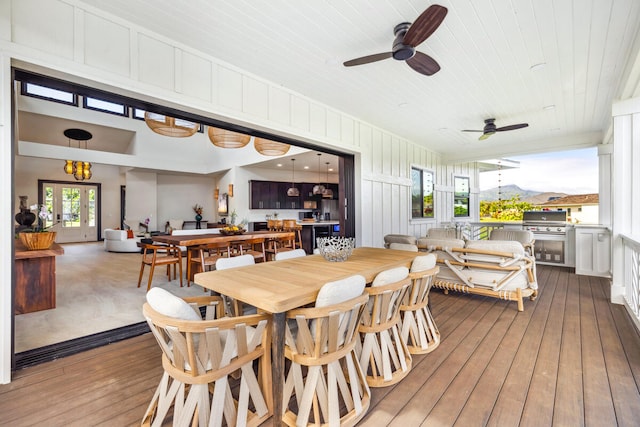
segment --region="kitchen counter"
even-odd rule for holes
[[[324,221],[298,221],[297,223],[298,225],[307,226],[317,226],[332,225],[336,225],[340,223],[338,220],[331,220],[327,221],[323,220]]]

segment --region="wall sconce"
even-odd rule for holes
[[[228,187],[228,193],[229,197],[233,197],[233,184],[229,184]]]
[[[217,186],[214,191],[214,198],[217,200],[219,197],[219,189]]]

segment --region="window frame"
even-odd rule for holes
[[[410,171],[410,177],[411,181],[410,194],[411,220],[435,220],[436,216],[435,201],[436,175],[434,170],[432,169],[416,165],[412,165]],[[414,201],[414,190],[416,186],[416,182],[414,180],[414,171],[419,173],[420,183],[419,182],[420,187],[419,192],[423,195],[420,199],[420,216],[415,216]],[[426,208],[424,199],[429,195],[425,195],[425,173],[431,176],[431,189],[430,193],[431,197],[431,210],[430,215],[426,216],[425,214]]]
[[[59,103],[65,105],[69,105],[77,107],[79,106],[77,93],[47,85],[39,83],[28,81],[20,81],[20,91],[21,95],[38,99]],[[50,97],[29,92],[29,85],[35,86],[55,91],[69,94],[73,97],[71,101],[67,101],[53,97]]]
[[[453,218],[467,218],[471,217],[471,200],[470,177],[467,175],[453,175]],[[464,205],[466,204],[466,215],[456,213],[456,206],[462,204],[458,201],[465,201],[466,199],[466,203],[461,203]],[[458,186],[460,181],[466,181],[466,191],[458,191]]]
[[[130,107],[124,103],[112,101],[93,96],[83,96],[82,107],[85,109],[96,111],[123,117],[129,117],[129,113]],[[123,112],[121,113],[93,106],[88,106],[88,101],[89,99],[111,104],[116,105],[122,106]]]

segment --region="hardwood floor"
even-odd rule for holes
[[[395,386],[372,390],[372,404],[361,426],[556,426],[637,426],[640,419],[640,337],[623,306],[608,303],[609,283],[604,279],[573,275],[565,268],[538,266],[538,279],[541,289],[537,301],[525,301],[525,312],[517,313],[516,304],[494,299],[452,293],[446,296],[436,289],[431,294],[432,311],[442,336],[442,343],[432,353],[414,357],[412,373]],[[145,335],[18,371],[11,384],[0,386],[0,425],[84,426],[89,425],[121,426],[138,425],[162,373],[159,349],[151,334]]]

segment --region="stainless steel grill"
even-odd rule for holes
[[[537,262],[555,264],[565,264],[565,249],[567,242],[567,211],[525,211],[523,217],[523,229],[531,231],[535,239],[535,257]]]

